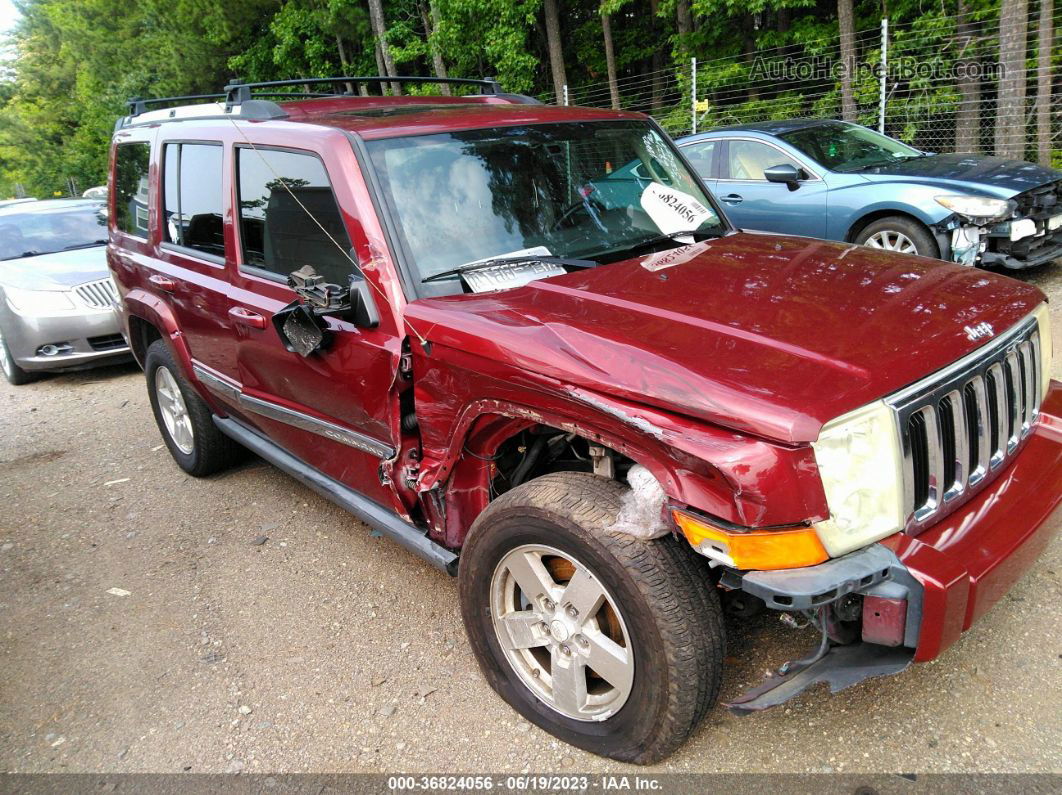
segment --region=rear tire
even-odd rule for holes
[[[150,344],[145,357],[145,370],[151,407],[164,442],[175,461],[188,474],[198,477],[204,477],[229,467],[240,458],[243,448],[222,433],[213,422],[211,410],[183,375],[171,350],[164,340],[160,339]]]
[[[921,223],[911,218],[897,215],[881,218],[865,226],[854,238],[855,243],[873,248],[890,250],[938,259],[940,255],[939,247],[929,230]]]
[[[492,503],[475,521],[460,555],[459,592],[464,623],[483,673],[494,690],[526,719],[574,746],[619,760],[647,765],[665,758],[687,739],[718,697],[725,641],[719,602],[711,582],[699,574],[690,552],[671,536],[649,542],[611,530],[627,489],[615,481],[585,473],[561,472],[546,475],[514,488]]]

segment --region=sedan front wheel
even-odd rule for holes
[[[855,237],[854,242],[872,248],[939,259],[940,254],[937,244],[928,229],[915,219],[900,216],[889,216],[877,220],[864,227]]]

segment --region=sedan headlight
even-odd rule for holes
[[[895,412],[881,400],[826,423],[813,447],[830,514],[829,518],[815,525],[819,537],[831,558],[841,555],[899,531],[903,524],[903,490],[900,447]]]
[[[959,215],[982,222],[998,221],[1009,217],[1016,207],[1015,203],[1008,200],[977,196],[957,195],[939,195],[934,198],[941,205]]]
[[[21,313],[40,314],[73,310],[75,306],[66,291],[38,290],[29,290],[12,287],[4,287],[3,291],[8,301],[15,310]]]
[[[1040,358],[1040,403],[1046,398],[1051,378],[1053,346],[1049,306],[1045,303],[1040,305],[1034,313],[1038,323]]]

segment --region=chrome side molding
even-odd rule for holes
[[[206,387],[220,396],[236,403],[247,411],[321,436],[359,450],[382,459],[391,459],[397,454],[391,445],[351,429],[263,399],[243,394],[241,387],[208,371],[195,363],[192,368],[196,378]]]

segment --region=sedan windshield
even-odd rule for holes
[[[540,256],[554,268],[563,268],[563,260],[612,261],[641,246],[682,244],[682,232],[721,233],[723,224],[697,178],[684,167],[670,142],[645,122],[566,123],[496,128],[369,141],[367,145],[393,219],[423,294],[434,295],[461,292],[461,273],[482,260],[526,261]]]
[[[860,126],[841,122],[828,122],[780,134],[781,138],[829,170],[845,173],[881,166],[908,159],[923,156],[922,152],[886,136]]]
[[[0,260],[8,260],[104,244],[107,240],[106,220],[101,214],[102,205],[81,205],[69,208],[41,210],[29,204],[27,210],[20,212],[16,207],[0,215]]]

